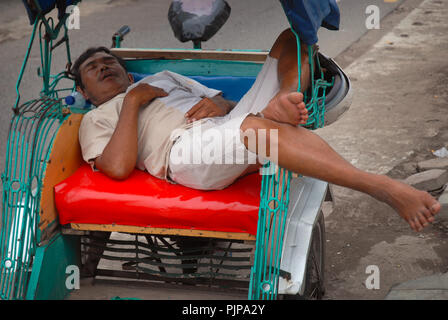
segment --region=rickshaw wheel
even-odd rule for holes
[[[317,223],[313,229],[310,250],[308,255],[305,279],[305,289],[303,295],[282,295],[283,300],[321,300],[325,293],[325,279],[324,275],[325,265],[325,245],[326,241],[325,236],[325,227],[324,216],[321,210]]]

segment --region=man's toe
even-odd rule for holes
[[[424,209],[421,211],[424,216],[428,221],[432,222],[433,218],[434,219],[432,214],[431,211],[425,208],[426,209]]]
[[[287,97],[290,102],[296,104],[301,104],[299,103],[303,102],[303,94],[299,92],[292,92],[288,94]]]
[[[427,219],[423,213],[419,212],[417,216],[418,218],[418,220],[423,228],[424,227],[429,223]]]
[[[430,209],[430,210],[432,214],[433,215],[437,214],[440,210],[441,206],[439,202],[437,202],[431,206]]]

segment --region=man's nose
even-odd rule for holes
[[[99,64],[99,69],[101,72],[105,71],[110,68],[106,63],[101,62],[101,64]]]

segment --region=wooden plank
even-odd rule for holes
[[[71,114],[64,122],[61,126],[56,135],[49,160],[47,164],[42,184],[42,191],[40,205],[41,206],[39,227],[42,232],[49,226],[49,224],[58,218],[58,214],[55,206],[54,197],[54,186],[69,177],[79,168],[83,161],[79,144],[78,135],[79,128],[83,114]],[[43,232],[42,235],[48,234]],[[46,240],[41,238],[41,241]]]
[[[71,225],[72,229],[87,231],[97,231],[118,232],[140,234],[168,235],[173,236],[180,236],[201,237],[225,239],[255,241],[257,236],[246,233],[224,232],[203,230],[185,229],[176,229],[162,228],[144,227],[117,225],[91,224],[86,224],[72,223]]]
[[[261,63],[265,61],[269,51],[250,51],[210,50],[173,50],[151,49],[144,49],[138,48],[134,49],[126,48],[114,48],[110,50],[115,54],[123,58],[132,59],[164,59],[171,60],[194,59],[226,60],[259,62]]]

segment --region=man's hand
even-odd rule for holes
[[[187,124],[204,118],[211,117],[218,117],[226,115],[234,106],[236,104],[231,101],[226,100],[219,95],[212,98],[204,98],[190,109],[189,111],[184,114],[187,119]]]
[[[132,103],[138,107],[142,107],[147,105],[156,98],[160,97],[164,97],[168,95],[163,89],[150,85],[146,83],[141,83],[127,93],[125,99],[132,101]]]

